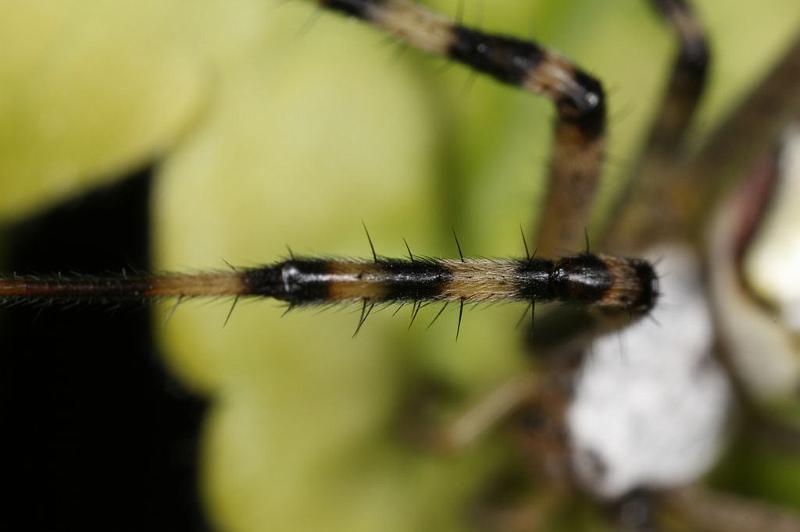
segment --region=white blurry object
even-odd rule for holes
[[[616,335],[610,335],[595,342],[576,378],[574,399],[567,413],[567,424],[573,448],[572,463],[578,479],[589,491],[602,498],[616,498],[635,488],[663,489],[690,483],[705,473],[717,458],[723,444],[732,398],[731,386],[722,368],[712,356],[713,328],[710,309],[702,283],[699,260],[688,250],[675,245],[650,250],[647,256],[658,262],[662,295],[650,319],[645,318]]]
[[[748,284],[758,296],[776,308],[786,327],[795,333],[800,333],[800,210],[797,203],[800,198],[800,123],[795,122],[784,134],[778,162],[779,180],[771,198],[771,207],[762,222],[757,240],[753,244],[747,255],[744,267]]]

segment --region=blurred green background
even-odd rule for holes
[[[359,223],[364,219],[381,255],[404,255],[403,236],[418,255],[455,256],[449,228],[456,228],[466,255],[520,256],[519,224],[529,226],[542,190],[541,174],[547,164],[553,111],[548,103],[399,46],[365,25],[317,10],[310,2],[269,0],[1,1],[0,7],[0,218],[11,223],[152,160],[160,161],[153,204],[155,268],[173,270],[224,268],[224,261],[244,266],[277,260],[288,252],[364,256],[370,252]],[[357,309],[294,312],[282,318],[279,306],[271,302],[241,303],[224,329],[229,302],[201,303],[183,303],[169,322],[155,320],[167,365],[185,386],[215,399],[203,436],[203,497],[213,522],[223,530],[462,530],[467,507],[504,460],[504,439],[491,437],[462,456],[444,458],[419,452],[397,434],[402,407],[425,380],[443,383],[468,400],[527,368],[513,325],[523,308],[504,306],[466,311],[460,340],[455,343],[455,313],[446,312],[430,331],[423,326],[436,310],[421,313],[418,325],[407,332],[407,311],[374,313],[356,339],[351,338],[358,316]],[[610,96],[610,144],[603,198],[614,193],[637,151],[670,65],[671,37],[642,0],[463,0],[464,21],[491,30],[536,38],[563,52],[602,79]],[[711,84],[692,138],[701,139],[759,77],[800,25],[797,0],[695,2],[711,36],[714,56]],[[761,457],[744,467],[753,492],[800,503],[800,493],[787,489],[782,458]],[[455,16],[457,0],[424,3]]]

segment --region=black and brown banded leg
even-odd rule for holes
[[[613,313],[620,312],[637,316],[647,313],[653,306],[658,295],[656,275],[649,263],[636,259],[625,259],[602,255],[584,254],[557,260],[536,259],[387,259],[365,260],[296,258],[261,267],[218,272],[187,274],[172,273],[148,275],[84,276],[11,276],[0,279],[0,300],[7,302],[110,302],[156,298],[177,298],[181,300],[201,297],[268,298],[286,302],[290,307],[355,302],[374,304],[442,302],[475,303],[503,301],[540,302],[559,301]]]

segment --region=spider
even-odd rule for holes
[[[217,335],[216,338],[225,338],[224,342],[234,342],[238,330],[251,324],[270,331],[264,340],[249,338],[239,346],[233,347],[234,343],[225,350],[241,351],[239,363],[250,368],[247,370],[225,368],[206,344],[207,340],[192,333],[179,341],[190,343],[190,349],[176,349],[174,353],[193,352],[191,360],[184,360],[180,370],[185,380],[206,391],[219,389],[220,383],[230,379],[241,382],[258,365],[254,360],[263,358],[265,352],[275,353],[274,358],[280,361],[277,366],[288,381],[293,382],[293,374],[311,372],[301,395],[315,395],[315,401],[329,401],[323,408],[315,409],[310,418],[313,418],[313,431],[310,425],[298,420],[291,420],[296,417],[296,412],[302,411],[304,403],[296,392],[294,384],[285,389],[278,382],[258,398],[259,408],[257,414],[246,405],[246,401],[237,400],[237,393],[252,393],[252,388],[244,387],[244,392],[229,387],[224,395],[227,402],[222,403],[231,409],[226,419],[216,418],[218,423],[231,423],[232,416],[252,416],[260,421],[252,424],[261,427],[255,431],[268,430],[268,427],[284,427],[281,434],[258,434],[251,440],[259,444],[250,448],[246,442],[239,442],[245,446],[235,451],[248,458],[245,461],[257,471],[264,455],[285,457],[285,463],[269,463],[268,470],[276,486],[284,487],[294,482],[314,484],[301,475],[314,469],[308,462],[319,461],[316,467],[336,467],[332,457],[352,453],[352,442],[361,438],[361,441],[378,440],[380,437],[371,430],[369,421],[384,417],[394,399],[403,395],[403,385],[391,385],[389,390],[382,390],[382,397],[374,397],[367,409],[351,419],[341,412],[348,410],[343,404],[338,404],[336,391],[340,386],[367,389],[375,382],[386,382],[385,367],[379,367],[381,362],[388,365],[387,359],[404,356],[407,340],[401,339],[396,335],[392,350],[375,349],[376,339],[363,332],[357,344],[348,344],[348,353],[340,354],[328,346],[329,338],[341,331],[344,321],[336,316],[319,324],[319,317],[301,317],[279,322],[279,326],[266,328],[262,311],[257,312],[252,308],[236,308],[236,319],[230,321],[224,335]],[[410,133],[412,123],[442,111],[438,106],[401,104],[379,90],[374,90],[373,100],[347,101],[347,89],[336,88],[335,78],[317,73],[305,74],[309,77],[302,85],[292,84],[291,91],[308,91],[305,97],[306,120],[293,116],[292,124],[300,128],[282,142],[277,137],[269,148],[271,159],[278,169],[293,150],[315,148],[316,157],[312,160],[306,156],[305,164],[316,166],[350,165],[345,156],[327,147],[325,142],[313,142],[322,136],[313,129],[320,126],[313,121],[318,110],[316,107],[321,94],[328,98],[343,98],[342,117],[354,121],[352,109],[349,106],[365,108],[363,119],[376,121],[378,126],[390,131],[382,144],[391,145],[392,150],[375,151],[361,151],[358,155],[363,167],[373,176],[380,171],[383,178],[380,193],[391,195],[395,201],[393,208],[399,209],[394,219],[401,219],[401,212],[423,213],[420,216],[432,216],[436,209],[414,204],[413,201],[404,197],[415,186],[426,187],[424,178],[432,169],[444,163],[436,160],[420,160],[411,156],[423,151],[427,144],[436,142],[431,135]],[[298,50],[288,58],[274,48],[266,58],[248,60],[271,64],[269,73],[247,74],[253,76],[251,88],[264,84],[270,88],[270,103],[263,115],[255,118],[264,120],[268,117],[277,129],[285,118],[276,111],[281,108],[281,99],[287,97],[283,92],[289,90],[277,81],[297,64],[313,61],[315,56],[333,62],[339,70],[338,75],[345,79],[356,74],[347,70],[346,64],[329,58],[337,53],[347,55],[347,61],[352,62],[353,49],[344,46],[332,48],[329,40],[320,46],[322,49],[313,47],[308,41],[315,42],[318,38],[323,43],[333,23],[320,18],[300,42]],[[502,362],[486,362],[486,353],[512,353],[517,351],[511,339],[504,345],[498,343],[494,329],[491,336],[481,340],[480,326],[489,329],[496,328],[491,319],[487,320],[483,314],[479,320],[467,311],[465,319],[467,323],[473,322],[475,330],[465,331],[460,346],[459,358],[467,358],[472,362],[459,364],[449,378],[458,386],[467,387],[469,382],[477,378],[473,375],[481,374],[479,381],[498,380],[499,376],[520,368],[521,362],[515,362],[510,358]],[[403,487],[387,488],[388,494],[375,493],[375,485],[368,476],[378,474],[386,463],[407,464],[410,460],[412,470],[446,469],[431,457],[417,456],[397,450],[395,443],[384,442],[376,445],[379,450],[372,449],[361,457],[367,464],[364,468],[366,479],[356,478],[349,492],[326,492],[331,498],[327,503],[335,508],[342,500],[355,497],[377,497],[376,506],[386,511],[396,511],[392,506],[398,499],[390,495]],[[544,234],[552,240],[549,243],[544,237],[536,256],[549,256],[575,250],[576,242],[583,239],[584,226],[594,233],[595,223],[580,222],[580,211],[566,217],[564,204],[570,205],[571,199],[562,199],[561,202],[549,202],[550,210],[543,216]],[[283,204],[278,198],[285,194],[284,183],[269,181],[268,185],[261,184],[256,186],[267,188],[265,196],[272,199],[268,207],[275,210],[283,221],[268,229],[288,241],[302,241],[316,249],[334,249],[355,254],[357,248],[347,242],[335,245],[332,242],[310,242],[293,236],[298,224],[296,205]],[[191,149],[208,141],[208,137],[190,138],[186,151],[163,168],[163,183],[159,185],[161,194],[157,198],[179,197],[181,202],[187,201],[186,195],[172,196],[163,191],[174,185],[189,167],[194,180],[203,180],[210,173],[204,169],[215,165],[202,158],[210,153]],[[303,207],[312,213],[321,204],[331,202],[331,195],[340,192],[342,196],[341,204],[354,203],[359,205],[359,215],[369,219],[369,212],[362,213],[361,210],[369,211],[370,204],[377,205],[377,202],[369,202],[376,189],[368,188],[355,176],[351,182],[337,183],[323,193],[310,188],[302,196],[307,204]],[[256,142],[260,149],[261,143],[247,135],[247,120],[242,119],[249,111],[245,104],[234,104],[234,108],[217,110],[219,114],[212,114],[212,125],[226,130],[237,126],[242,127],[235,138],[229,141],[240,147],[238,149],[249,155]],[[281,346],[272,331],[278,327],[282,330],[314,331],[314,338],[308,339],[311,346],[305,349],[316,354],[313,361],[280,355]],[[196,329],[215,329],[221,320],[218,312],[213,309],[201,311],[200,317],[184,311],[182,305],[172,316],[165,330]],[[398,75],[399,70],[410,68],[402,62],[387,68],[384,57],[376,68],[380,68],[385,91],[407,89],[411,93],[421,93],[425,88],[422,83],[409,81]],[[444,352],[440,347],[426,349],[415,356],[415,363],[421,368],[415,371],[442,372],[442,366],[455,365],[443,355],[436,352]],[[419,484],[412,480],[413,485],[409,489],[418,489],[433,503],[440,504],[447,493],[454,497],[452,488],[443,486],[452,478],[443,476],[429,484]],[[259,510],[251,504],[249,513],[236,517],[230,505],[219,510],[223,521],[237,522],[239,526],[247,529],[257,528],[255,520]],[[215,462],[219,468],[211,472],[213,490],[226,491],[226,481],[231,482],[231,478],[220,472],[223,469],[232,471],[224,465],[234,465],[230,454],[218,455]],[[604,242],[605,238],[602,234],[593,236],[589,239],[595,242],[592,246],[631,253],[642,249],[641,243],[632,238],[631,242]],[[492,469],[485,458],[467,459],[452,468],[463,472],[462,474],[484,472],[473,476],[478,479]],[[503,144],[507,152],[524,153],[529,145],[537,144],[528,138],[514,141],[492,138],[488,133],[483,141],[486,144],[497,146]],[[453,225],[466,227],[471,240],[481,242],[481,233],[490,225],[486,220],[455,219]],[[298,515],[291,507],[272,502],[278,500],[264,497],[264,503],[278,524],[290,515],[297,520]],[[238,236],[246,245],[244,249],[265,249],[267,255],[270,246],[258,246],[261,231],[253,230]],[[322,217],[315,221],[322,224],[333,225],[334,232],[341,235],[353,232],[344,228],[341,215],[333,219]],[[514,117],[513,109],[505,100],[491,112],[502,114],[504,120],[516,118],[520,122],[528,121],[527,117]],[[399,256],[404,251],[398,238],[394,248],[383,243],[383,236],[378,239],[381,255]],[[175,264],[174,269],[182,269],[187,263],[194,267],[204,263],[203,257],[193,260],[192,253],[206,253],[200,246],[181,258],[185,264]],[[297,445],[309,445],[310,450],[322,449],[315,444],[318,440],[325,450],[315,455],[314,452],[298,453],[295,456],[302,457],[304,464],[293,462],[293,451]],[[592,481],[584,479],[583,486],[600,498],[615,498],[618,494],[608,492],[591,485]],[[333,424],[352,423],[352,427],[339,442],[332,436],[339,432],[330,430]],[[176,262],[168,254],[180,254],[180,249],[161,249],[162,261],[171,266]],[[342,6],[358,16],[357,6],[372,5],[372,2],[355,3],[332,2],[335,5]],[[489,247],[485,252],[492,253],[496,248],[506,255],[510,240],[501,240]],[[247,195],[248,190],[242,191],[244,197],[252,197],[253,208],[260,208],[264,195]],[[593,460],[590,455],[585,462],[600,471],[609,465]],[[241,101],[264,98],[262,92],[244,93]],[[654,231],[664,229],[660,225],[643,227],[648,229],[645,238],[656,238]],[[664,263],[672,266],[675,256],[681,256],[673,251],[665,252]],[[224,430],[212,424],[211,437],[221,438]],[[291,174],[301,175],[305,171],[301,168],[290,170],[284,179],[292,182]],[[488,164],[477,155],[470,165],[478,168]],[[429,221],[419,217],[410,224],[401,224],[410,226],[424,225]],[[429,242],[414,244],[424,251],[436,246]],[[362,307],[358,322],[362,325],[367,314],[366,305]],[[241,197],[227,210],[243,209]],[[548,227],[563,229],[568,234],[548,233]],[[537,327],[540,328],[551,316],[540,316]],[[232,263],[241,264],[240,257],[226,256]],[[528,176],[518,172],[512,179],[520,181]],[[371,225],[373,233],[377,234],[387,229]],[[487,90],[482,83],[472,89],[474,92]],[[361,44],[352,48],[363,48],[368,40],[363,34]],[[241,483],[237,487],[236,497],[243,498]],[[474,139],[464,141],[466,151],[478,151],[469,149],[469,142],[476,142]],[[468,205],[476,200],[473,197],[460,200]],[[569,219],[569,223],[558,223],[559,215]],[[511,168],[521,165],[519,161],[506,163]],[[332,369],[340,378],[331,383]],[[269,253],[265,258],[267,263],[278,253]],[[311,223],[314,219],[304,216],[302,224]],[[175,336],[167,336],[167,343],[178,341]],[[686,265],[680,261],[674,267],[678,271]],[[411,183],[404,182],[401,189],[397,183],[406,179],[412,179]],[[380,462],[381,452],[388,456],[386,462]],[[319,360],[320,352],[329,355],[327,359]],[[398,109],[386,109],[387,106],[406,105]],[[309,145],[302,146],[304,138],[310,137]],[[330,511],[328,508],[320,508],[321,516]],[[559,352],[562,360],[570,360],[569,356]],[[543,341],[538,334],[534,335],[534,342]],[[682,229],[677,227],[668,228],[680,234]],[[535,167],[535,162],[529,158],[525,162]],[[586,318],[583,315],[571,316],[570,319]],[[505,113],[498,113],[498,108],[506,107]],[[400,145],[400,138],[411,144]],[[405,9],[413,9],[411,6],[400,3]],[[312,528],[313,518],[305,525]],[[352,141],[356,145],[360,137],[356,136]],[[208,230],[199,233],[208,238]],[[219,493],[214,494],[223,500],[226,497]],[[519,202],[527,204],[529,200],[527,197]],[[352,33],[363,31],[352,27]],[[498,165],[492,164],[493,171],[497,171]],[[167,315],[172,312],[170,308],[164,310]],[[375,353],[383,351],[377,360]],[[252,255],[241,259],[253,260]],[[375,461],[373,468],[369,466],[370,461]],[[543,134],[541,145],[546,145]],[[386,327],[386,325],[372,325],[373,327]],[[508,96],[508,98],[517,98],[521,95]],[[592,190],[585,194],[592,197]],[[541,158],[545,156],[545,150],[542,150]],[[477,321],[490,323],[474,324]],[[252,496],[261,500],[261,495]],[[282,9],[296,9],[294,6]],[[463,243],[472,246],[468,240]],[[214,250],[218,257],[220,250]],[[412,263],[414,255],[410,250]],[[462,312],[459,308],[459,322]],[[402,378],[403,370],[398,368]],[[292,431],[299,437],[292,437]],[[365,78],[362,83],[370,83]],[[505,145],[517,143],[507,148]],[[279,419],[286,415],[289,419]],[[170,227],[165,233],[173,231]],[[596,355],[602,359],[602,353]],[[435,197],[435,192],[428,195]],[[513,213],[513,208],[506,209]],[[632,223],[637,228],[636,220]],[[391,117],[392,123],[387,123]]]

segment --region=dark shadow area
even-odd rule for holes
[[[153,343],[150,312],[145,305],[122,309],[84,305],[67,309],[56,306],[20,306],[2,310],[0,325],[0,473],[6,491],[0,511],[0,530],[19,531],[207,531],[197,494],[198,439],[206,403],[184,392],[163,369]],[[149,198],[153,169],[147,169],[4,230],[5,272],[119,272],[121,268],[146,269],[149,265]]]

